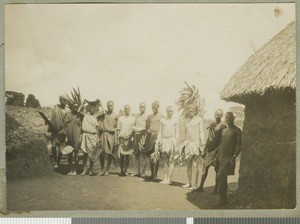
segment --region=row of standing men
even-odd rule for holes
[[[164,179],[159,183],[167,185],[171,184],[174,167],[174,163],[183,160],[187,167],[187,183],[182,186],[196,192],[202,192],[208,172],[210,166],[215,166],[216,176],[216,183],[212,195],[219,195],[218,206],[227,205],[227,175],[233,175],[235,168],[235,160],[241,149],[241,130],[234,125],[234,115],[230,111],[225,114],[225,125],[222,121],[223,111],[219,108],[215,113],[215,121],[210,124],[206,142],[204,139],[203,120],[195,115],[196,109],[192,104],[187,111],[187,116],[181,124],[173,116],[174,111],[172,106],[167,107],[165,118],[159,111],[160,106],[158,100],[152,103],[152,114],[148,116],[146,112],[146,103],[140,103],[139,107],[140,113],[135,117],[131,116],[131,109],[129,105],[124,105],[124,115],[119,117],[113,110],[114,106],[113,101],[108,101],[106,113],[95,114],[97,108],[84,101],[82,105],[72,105],[70,109],[66,107],[67,101],[63,96],[59,98],[60,103],[51,110],[50,120],[59,132],[51,132],[53,166],[58,167],[61,155],[58,149],[63,141],[75,148],[68,157],[70,171],[67,175],[77,175],[80,150],[83,154],[83,171],[80,175],[93,174],[93,166],[96,160],[100,158],[101,170],[99,176],[109,175],[110,168],[114,157],[114,152],[118,155],[120,162],[120,176],[138,176],[143,178],[147,181],[156,181],[160,162],[163,165]],[[135,172],[131,174],[127,173],[131,154],[135,154]],[[145,174],[146,166],[145,161],[149,161],[151,174],[148,178]],[[198,187],[198,177],[201,172],[201,180]],[[105,168],[105,155],[107,159],[107,164]],[[88,157],[90,161],[89,168],[87,164]]]

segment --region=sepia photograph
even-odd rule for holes
[[[279,209],[295,209],[296,205],[296,3],[185,3],[159,4],[107,3],[73,4],[4,4],[5,69],[5,145],[7,210],[12,212],[81,210],[172,211]]]

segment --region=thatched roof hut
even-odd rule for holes
[[[292,22],[247,60],[243,66],[235,73],[221,93],[221,98],[224,100],[245,104],[245,117],[243,126],[241,160],[239,174],[238,193],[241,198],[242,206],[249,206],[252,208],[291,208],[295,207],[296,187],[295,181],[296,177],[296,161],[295,157],[296,151],[296,51],[296,37],[295,22]]]
[[[261,96],[268,92],[273,90],[278,91],[289,89],[296,89],[296,35],[295,22],[289,23],[289,25],[262,47],[253,55],[249,58],[243,66],[239,68],[237,72],[232,77],[221,93],[221,99],[240,103],[244,103],[250,98],[254,96]]]

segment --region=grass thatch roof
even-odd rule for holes
[[[249,97],[256,96],[261,96],[270,90],[280,91],[287,89],[296,89],[296,36],[295,21],[291,23],[278,34],[272,38],[269,42],[262,47],[246,61],[244,65],[234,74],[221,92],[221,99],[228,101],[232,101],[240,103],[245,103]]]

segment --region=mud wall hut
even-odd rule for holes
[[[236,102],[245,105],[245,117],[242,136],[242,144],[241,161],[239,173],[238,188],[238,194],[241,206],[251,208],[294,208],[296,204],[296,37],[295,22],[292,22],[247,60],[243,66],[234,74],[221,92],[221,99],[228,101]]]

